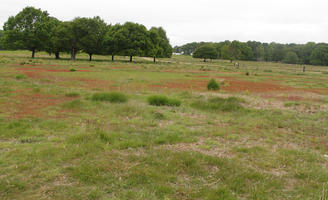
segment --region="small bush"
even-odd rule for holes
[[[71,71],[72,72],[78,71],[77,70],[73,68],[69,70]]]
[[[73,92],[65,94],[66,97],[79,97],[80,95],[80,94],[76,92]]]
[[[218,97],[214,97],[216,98],[212,98],[206,101],[200,101],[194,102],[191,106],[198,109],[210,111],[217,111],[217,110],[227,112],[242,110],[244,108],[239,104],[245,101],[242,100],[242,99],[234,97],[230,97],[226,99]]]
[[[248,71],[244,74],[247,76],[251,75],[250,74]]]
[[[112,103],[123,103],[128,101],[128,99],[126,95],[122,93],[118,92],[112,92],[110,93],[97,93],[92,96],[92,100],[95,101],[108,101]]]
[[[148,102],[150,105],[159,106],[179,106],[181,105],[181,101],[178,99],[169,98],[165,96],[159,95],[155,95],[148,97]]]
[[[220,88],[219,84],[217,83],[215,79],[211,79],[208,83],[207,85],[207,89],[210,90],[219,90]]]
[[[27,77],[23,74],[19,74],[21,75],[17,75],[16,78],[18,80],[25,79]]]

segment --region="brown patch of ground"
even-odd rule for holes
[[[51,69],[36,67],[27,67],[23,68],[16,68],[16,70],[21,71],[27,71],[42,72],[71,72],[70,69]],[[77,70],[77,72],[92,72],[94,71],[88,70]]]
[[[207,82],[206,80],[186,80],[182,81],[163,81],[159,84],[156,84],[150,85],[150,88],[159,88],[170,89],[189,90],[198,90],[202,91],[206,90]]]
[[[17,119],[23,118],[26,117],[48,117],[47,113],[42,110],[48,107],[56,105],[70,101],[72,98],[61,96],[50,95],[46,94],[35,93],[33,94],[21,94],[17,96],[13,97],[11,101],[7,103],[6,107],[6,111],[10,113],[10,117]]]

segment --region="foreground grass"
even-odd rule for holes
[[[229,62],[220,61],[204,64],[200,61],[181,56],[169,60],[165,59],[155,65],[138,57],[135,63],[127,63],[121,56],[120,61],[111,63],[104,57],[96,57],[97,61],[89,63],[85,55],[81,55],[80,60],[74,63],[67,60],[56,61],[42,54],[39,59],[30,60],[26,52],[1,52],[0,83],[0,199],[200,199],[323,199],[327,197],[328,187],[328,160],[325,156],[327,152],[328,114],[324,99],[328,97],[326,93],[320,94],[323,101],[317,102],[306,100],[291,103],[268,99],[274,105],[281,103],[282,107],[253,106],[252,100],[259,98],[262,104],[266,100],[254,93],[237,94],[226,91],[216,92],[207,92],[206,84],[208,80],[204,81],[204,92],[192,89],[157,87],[168,81],[198,81],[200,76],[209,75],[226,76],[254,82],[270,80],[280,76],[282,71],[290,77],[281,78],[285,85],[303,88],[326,88],[328,83],[324,68],[313,67],[307,75],[297,75],[298,66],[269,63],[246,63],[250,76],[231,67]],[[179,107],[148,105],[148,98],[154,95],[179,99]],[[31,73],[20,68],[59,69],[63,70],[76,69],[76,72],[42,71]],[[124,98],[123,103],[112,103],[113,95],[116,100]],[[310,113],[302,108],[310,107]],[[83,73],[85,69],[93,72]],[[130,101],[125,101],[127,95]]]

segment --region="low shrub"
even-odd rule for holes
[[[206,101],[202,100],[203,101],[198,101],[194,102],[191,106],[194,108],[209,111],[222,111],[227,112],[236,111],[244,109],[241,104],[243,102],[245,102],[242,99],[234,97],[225,98],[215,97],[216,98],[212,98]]]
[[[69,70],[71,71],[72,72],[78,71],[77,70],[73,68]]]
[[[210,90],[219,90],[220,88],[220,87],[216,80],[215,79],[211,79],[208,83],[207,85],[207,89]]]
[[[73,92],[65,94],[66,97],[79,97],[80,95],[80,94],[76,92]]]
[[[148,102],[150,105],[159,106],[179,106],[181,105],[181,101],[179,99],[169,98],[165,96],[159,95],[155,95],[148,97]]]
[[[118,92],[112,92],[108,93],[97,93],[93,94],[93,95],[91,99],[94,101],[107,101],[113,103],[123,103],[128,101],[128,99],[126,95],[122,93]]]
[[[20,74],[16,76],[17,81],[18,80],[25,79],[27,77],[23,74]]]

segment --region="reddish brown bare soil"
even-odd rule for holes
[[[70,69],[49,69],[45,68],[31,67],[26,67],[24,68],[16,68],[16,70],[21,71],[27,71],[42,72],[70,72]],[[77,70],[77,72],[92,72],[94,71],[88,70]]]
[[[6,106],[6,111],[9,112],[11,117],[14,118],[18,119],[23,118],[28,116],[33,117],[46,117],[49,115],[48,114],[44,109],[48,107],[71,101],[73,98],[66,97],[62,96],[49,95],[45,94],[36,93],[32,94],[23,94],[13,97],[12,96],[12,101],[8,102]]]
[[[207,82],[206,80],[183,80],[179,81],[171,81],[173,82],[166,81],[162,81],[162,83],[157,85],[158,84],[154,85],[154,84],[149,87],[151,88],[160,88],[169,89],[188,90],[197,90],[202,91],[206,90]]]

